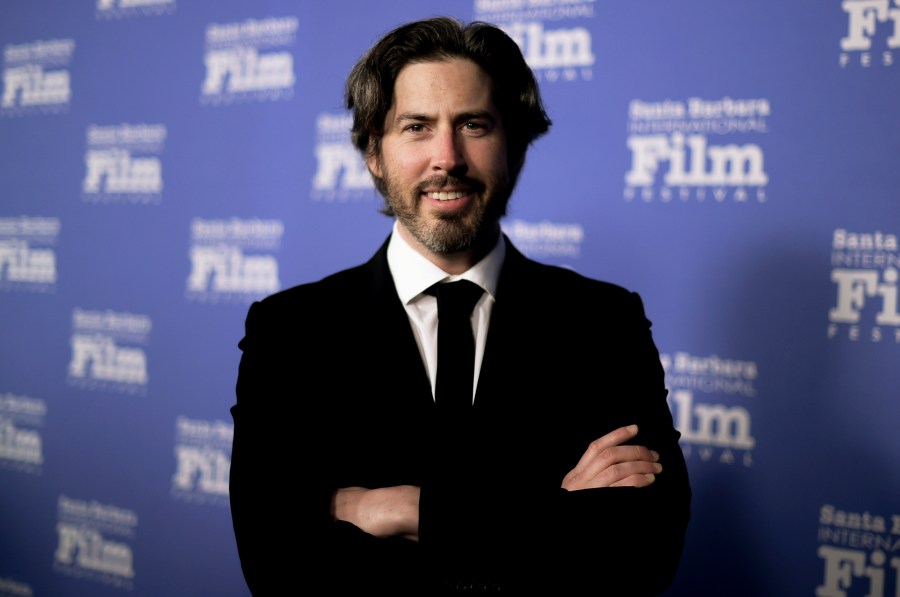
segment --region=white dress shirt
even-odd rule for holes
[[[466,279],[478,285],[486,291],[476,304],[472,316],[473,331],[476,343],[473,400],[483,358],[490,316],[494,302],[499,275],[505,254],[505,242],[502,236],[494,248],[474,266],[460,275],[449,275],[410,246],[400,235],[397,228],[399,224],[395,221],[387,252],[388,263],[399,296],[408,314],[417,343],[430,380],[434,397],[437,363],[437,337],[438,323],[436,298],[423,292],[436,283]]]

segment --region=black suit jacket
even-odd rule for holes
[[[437,418],[429,381],[388,267],[385,243],[368,263],[278,293],[250,306],[237,383],[230,488],[233,522],[244,576],[254,595],[336,594],[382,589],[391,595],[438,595],[446,585],[502,586],[504,593],[568,595],[647,595],[659,593],[671,582],[679,561],[689,516],[690,492],[686,468],[666,399],[663,372],[639,296],[623,288],[525,258],[510,242],[499,280],[474,407],[466,420],[449,423]],[[568,492],[559,486],[591,441],[627,423],[640,425],[634,442],[658,451],[664,470],[648,488],[607,488]],[[336,488],[354,486],[372,488],[407,484],[420,486],[420,541],[376,538],[330,516],[330,497]]]

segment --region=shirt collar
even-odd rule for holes
[[[450,281],[461,279],[467,279],[479,285],[493,297],[495,297],[500,270],[505,256],[505,240],[502,234],[494,248],[483,258],[470,269],[460,275],[450,276],[410,246],[401,236],[398,231],[399,222],[395,221],[387,250],[387,259],[399,297],[404,305],[408,304],[430,286],[445,280]]]

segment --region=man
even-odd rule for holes
[[[622,288],[524,258],[501,232],[500,222],[531,143],[550,128],[534,78],[514,41],[495,26],[437,18],[403,25],[382,38],[356,65],[348,78],[345,97],[354,117],[352,134],[395,221],[389,238],[367,263],[271,296],[251,306],[242,338],[230,483],[233,520],[243,573],[254,595],[335,594],[433,595],[497,591],[543,595],[652,595],[670,585],[680,558],[689,514],[690,492],[686,469],[666,399],[662,367],[639,296]],[[461,407],[453,412],[434,398],[440,376],[435,288],[462,277],[482,288],[471,319],[477,344],[471,396],[467,386]]]

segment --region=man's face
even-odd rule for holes
[[[401,70],[395,83],[393,103],[385,119],[383,136],[378,153],[367,158],[367,164],[375,176],[383,179],[386,198],[411,241],[429,252],[440,255],[466,250],[483,234],[493,234],[505,209],[511,191],[504,124],[491,98],[491,82],[487,74],[473,62],[461,58],[446,61],[409,64]]]

